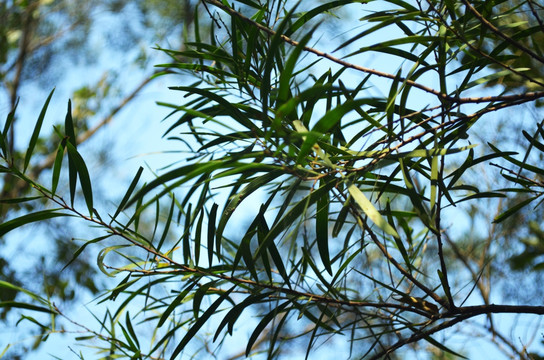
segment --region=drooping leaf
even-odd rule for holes
[[[3,236],[9,232],[22,226],[30,223],[42,221],[57,217],[66,216],[73,216],[59,211],[63,209],[49,209],[35,212],[16,218],[0,224],[0,237]]]
[[[216,311],[221,304],[230,294],[236,287],[236,285],[231,288],[223,293],[219,298],[215,300],[212,304],[198,319],[190,328],[174,350],[170,358],[172,360],[174,360],[177,356],[185,347],[189,342]]]
[[[80,180],[81,189],[83,193],[86,204],[89,211],[89,214],[93,215],[93,194],[92,189],[91,182],[88,170],[84,160],[73,145],[69,141],[67,144],[68,155],[71,160],[74,169],[75,169]],[[73,197],[72,200],[73,203]]]
[[[328,194],[324,194],[317,202],[316,221],[316,239],[319,252],[321,259],[326,270],[332,275],[332,271],[331,267],[329,251],[329,238],[328,234],[329,230],[329,198]]]

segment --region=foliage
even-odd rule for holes
[[[5,134],[12,166],[25,166],[27,175],[37,181],[48,181],[59,139],[45,119],[44,131],[34,138],[35,145],[32,159],[25,156],[28,144],[24,144],[26,135],[32,136],[32,123],[24,119],[36,106],[42,95],[50,92],[52,84],[56,84],[57,99],[71,96],[73,104],[73,126],[78,135],[77,145],[88,141],[92,145],[99,130],[117,119],[117,114],[133,103],[135,98],[152,82],[151,75],[154,71],[149,63],[159,61],[151,47],[143,44],[170,44],[179,50],[182,36],[192,21],[193,10],[190,0],[183,0],[181,8],[178,1],[162,1],[160,7],[153,1],[142,0],[130,2],[111,0],[87,2],[68,0],[33,0],[29,1],[0,1],[0,108],[3,114],[13,112],[12,123]],[[43,238],[34,237],[15,246],[1,238],[0,279],[44,294],[66,308],[79,301],[89,293],[97,294],[102,284],[93,259],[82,257],[75,260],[68,269],[62,269],[79,246],[70,239],[77,236],[78,229],[71,227],[72,223],[49,223],[39,228]],[[20,202],[11,199],[33,197],[32,188],[15,176],[3,172],[0,184],[0,223],[27,212],[43,210],[44,202],[39,200]],[[99,150],[94,158],[85,158],[92,164],[114,163],[113,144],[106,149]],[[8,328],[12,334],[25,331],[14,327],[9,307],[3,307],[0,312],[3,327]],[[13,301],[15,294],[13,290],[0,291],[0,301]],[[95,183],[95,195],[100,201],[103,185]],[[162,6],[175,5],[178,10],[163,14]],[[27,345],[16,348],[22,355],[31,350]],[[133,70],[130,74],[118,74],[119,70],[129,67]],[[10,357],[17,358],[12,347]],[[58,131],[65,131],[61,123]],[[31,345],[38,346],[40,341]]]
[[[544,97],[544,91],[509,93],[491,85],[508,82],[506,89],[542,89],[541,78],[510,61],[520,53],[541,67],[544,57],[538,46],[526,47],[527,40],[536,45],[542,34],[540,5],[531,0],[516,2],[429,1],[425,2],[338,0],[321,4],[245,0],[233,3],[206,0],[198,4],[191,41],[181,50],[162,49],[172,60],[159,66],[169,73],[192,74],[194,83],[171,87],[184,101],[160,104],[171,109],[166,137],[179,145],[180,158],[147,183],[139,184],[144,170],[140,167],[119,205],[111,211],[95,208],[91,174],[77,146],[70,101],[64,127],[57,130],[58,146],[52,167],[50,187],[36,181],[27,172],[49,99],[45,104],[32,135],[23,164],[13,162],[8,135],[14,113],[9,114],[1,137],[2,171],[23,181],[33,189],[33,196],[8,201],[22,203],[45,199],[48,207],[18,216],[0,225],[1,236],[29,223],[70,216],[103,231],[100,235],[85,242],[73,255],[74,262],[90,248],[98,249],[98,269],[119,282],[99,299],[108,306],[104,315],[93,314],[100,326],[96,331],[87,324],[71,324],[88,334],[79,341],[102,340],[102,345],[94,345],[102,358],[176,358],[206,351],[227,358],[229,335],[240,339],[250,326],[241,354],[272,358],[308,356],[323,345],[335,344],[336,357],[372,359],[402,357],[411,349],[441,358],[461,357],[467,353],[450,340],[462,335],[457,326],[463,326],[470,339],[482,332],[507,356],[526,359],[540,356],[526,351],[526,338],[518,345],[493,324],[497,314],[543,315],[544,308],[538,300],[522,305],[495,304],[489,289],[495,284],[492,270],[501,248],[498,235],[491,229],[483,241],[472,241],[456,217],[466,205],[496,203],[510,194],[526,194],[525,200],[501,210],[491,221],[499,223],[518,213],[525,205],[537,206],[542,194],[541,165],[531,162],[530,151],[544,151],[542,124],[521,124],[515,128],[529,141],[522,161],[515,157],[519,144],[495,144],[485,131],[498,116],[509,116]],[[347,20],[349,14],[362,14],[344,39],[318,36],[323,20],[332,12]],[[63,310],[40,296],[4,282],[4,287],[31,295],[35,302],[5,301],[2,305],[69,318]],[[498,178],[499,171],[510,186],[482,182],[484,172]],[[202,8],[208,16],[209,35],[201,33]],[[381,54],[378,70],[366,66],[373,54]],[[68,171],[68,189],[59,186],[60,175]],[[504,20],[523,17],[521,23]],[[486,322],[470,321],[483,316]],[[532,224],[517,223],[520,229]]]

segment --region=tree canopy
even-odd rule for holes
[[[90,311],[94,322],[81,322],[47,295],[25,288],[24,284],[1,280],[0,287],[14,295],[0,303],[2,307],[20,311],[20,320],[39,327],[38,343],[59,332],[78,332],[77,343],[94,348],[93,356],[108,359],[246,358],[307,358],[328,349],[338,358],[393,359],[418,354],[426,358],[444,359],[474,356],[476,339],[487,341],[479,356],[495,351],[505,358],[536,359],[544,357],[541,318],[544,312],[539,284],[543,261],[542,213],[544,133],[541,106],[544,95],[544,54],[540,45],[544,30],[544,4],[533,0],[491,1],[331,1],[245,0],[233,1],[204,0],[194,3],[194,12],[185,21],[183,44],[178,48],[156,47],[169,58],[153,75],[168,77],[180,101],[157,104],[170,110],[164,138],[177,148],[173,162],[151,173],[154,177],[146,183],[143,166],[135,170],[131,183],[113,207],[98,203],[92,184],[100,181],[78,149],[79,130],[74,121],[72,102],[68,101],[65,121],[54,128],[56,138],[45,177],[30,172],[52,93],[46,100],[23,153],[16,157],[11,134],[17,103],[7,116],[0,138],[3,178],[20,180],[30,192],[0,199],[9,206],[18,206],[0,226],[2,238],[38,222],[71,221],[89,225],[88,235],[63,266],[67,268],[90,253],[96,256],[96,268],[110,284],[94,301],[102,306]]]

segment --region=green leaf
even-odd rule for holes
[[[21,292],[29,296],[33,299],[39,302],[44,305],[50,305],[49,301],[43,298],[37,294],[28,290],[18,286],[2,280],[0,280],[0,288],[8,289],[8,290],[12,291]]]
[[[70,154],[70,149],[68,149],[68,161],[70,200],[72,207],[74,204],[76,194],[77,178],[78,174],[77,169],[74,158]],[[73,131],[73,127],[71,113],[71,104],[69,101],[68,106],[68,112],[66,116],[65,128],[68,132],[72,128],[71,135],[68,135],[68,141],[72,146],[74,148],[78,147],[75,141],[75,135]]]
[[[174,300],[170,302],[168,306],[161,315],[161,316],[157,325],[158,328],[162,326],[166,321],[170,315],[181,303],[187,296],[197,283],[196,282],[192,282],[182,291],[180,293]]]
[[[364,3],[367,1],[361,0],[337,0],[322,4],[318,6],[313,7],[308,11],[304,12],[289,28],[284,34],[289,37],[300,28],[311,20],[317,16],[321,14],[325,14],[331,9],[345,5],[356,3]]]
[[[164,226],[162,235],[157,246],[156,247],[157,251],[160,251],[165,240],[166,240],[168,233],[172,220],[176,201],[174,195],[172,198],[170,209]],[[161,211],[157,211],[157,215],[159,212]]]
[[[263,292],[263,293],[246,297],[242,302],[234,306],[225,316],[217,328],[213,340],[215,342],[223,328],[228,325],[228,333],[232,335],[234,329],[234,325],[236,321],[245,309],[253,304],[262,302],[262,300],[267,298],[274,294],[273,292]]]
[[[209,318],[214,314],[215,314],[217,309],[220,305],[230,294],[236,287],[236,285],[226,291],[205,311],[191,327],[183,338],[174,350],[170,358],[172,360],[176,358],[189,342],[196,334],[205,323],[207,323]]]
[[[214,241],[215,238],[215,247],[216,255],[219,260],[221,259],[221,238],[217,237],[216,239],[216,220],[218,205],[217,203],[213,203],[208,219],[208,229],[207,233],[208,239],[207,243],[208,251],[208,256],[209,266],[211,266],[213,257]]]
[[[522,201],[511,207],[505,211],[494,218],[493,223],[499,223],[505,220],[509,217],[517,212],[524,207],[529,204],[540,196],[541,195],[537,195],[532,197],[531,197]]]
[[[135,347],[136,351],[140,346],[139,343],[138,338],[133,328],[132,324],[130,320],[130,316],[128,311],[127,310],[125,321],[127,328],[131,337],[134,341],[136,346]]]
[[[4,138],[6,138],[8,137],[8,133],[13,123],[14,118],[16,110],[18,106],[19,102],[19,98],[18,98],[13,108],[8,115],[6,119],[6,124],[5,122],[4,127],[2,133]]]
[[[536,139],[537,136],[535,135],[534,137],[532,136],[524,130],[522,132],[525,138],[530,141],[531,144],[536,147],[539,151],[544,152],[544,144],[540,142]]]
[[[111,222],[118,216],[121,211],[125,209],[125,206],[130,198],[140,178],[143,171],[143,167],[140,166],[128,189],[127,190],[116,211],[112,218]]]
[[[233,162],[233,163],[223,160],[214,160],[204,163],[190,164],[170,171],[158,177],[140,189],[125,206],[125,209],[144,197],[148,193],[159,186],[164,187],[163,193],[166,193],[177,187],[202,174],[206,173],[210,173],[220,168],[227,167],[234,167],[240,163]],[[177,178],[182,178],[173,185],[165,186],[166,183]]]
[[[193,315],[195,319],[198,319],[200,314],[200,306],[205,296],[208,295],[210,287],[214,287],[217,285],[217,281],[211,281],[205,284],[199,284],[199,286],[195,292],[193,299]]]
[[[448,353],[453,354],[453,355],[464,359],[468,359],[468,358],[452,350],[441,343],[435,340],[430,336],[425,336],[424,339],[441,350]]]
[[[251,335],[249,339],[246,348],[246,352],[245,354],[247,358],[251,351],[254,344],[261,333],[268,324],[278,315],[283,312],[286,307],[292,302],[290,301],[286,301],[280,305],[276,307],[270,312],[266,315],[263,318],[256,327]]]
[[[2,151],[2,156],[7,160],[10,156],[9,152],[8,139],[9,134],[8,133],[10,128],[11,128],[15,115],[16,110],[18,106],[19,101],[18,97],[17,100],[13,108],[9,113],[7,116],[3,131],[0,135],[0,148]]]
[[[273,225],[268,233],[259,246],[258,253],[264,248],[267,248],[270,242],[272,241],[284,231],[297,222],[295,221],[304,215],[308,207],[317,202],[322,196],[330,191],[336,184],[336,179],[332,179],[325,184],[325,185],[315,189],[298,202],[294,204],[288,212],[281,218],[275,220]],[[290,205],[290,201],[286,201],[286,206]],[[279,216],[282,214],[282,210],[277,215]]]
[[[544,169],[539,167],[524,163],[524,162],[515,159],[505,153],[501,152],[498,148],[493,145],[489,143],[488,144],[492,149],[494,152],[504,154],[502,158],[520,167],[521,168],[531,172],[534,172],[536,174],[543,175],[544,177]]]
[[[109,277],[115,277],[114,273],[117,271],[108,272],[105,265],[104,260],[108,253],[112,252],[118,253],[117,249],[121,249],[129,247],[131,245],[116,245],[114,246],[110,246],[105,248],[101,250],[100,251],[97,256],[97,264],[99,268],[100,271]]]
[[[57,151],[53,167],[52,176],[52,184],[51,193],[54,195],[56,191],[58,184],[60,176],[60,174],[62,166],[62,162],[64,155],[66,144],[65,140],[63,139],[59,145],[57,149]]]
[[[66,268],[77,259],[79,255],[83,252],[88,245],[96,243],[113,236],[113,234],[108,234],[91,240],[90,240],[86,242],[80,247],[78,249],[74,254],[69,262],[64,266],[62,270]]]
[[[0,199],[0,204],[17,204],[32,201],[39,199],[43,199],[43,196],[35,196],[31,197],[18,198],[8,199]]]
[[[73,216],[69,214],[58,212],[63,209],[52,209],[46,210],[39,211],[22,216],[0,224],[0,237],[15,229],[27,224],[40,221],[44,221],[52,218],[64,216]]]
[[[329,197],[327,192],[317,201],[316,222],[316,239],[319,252],[322,261],[325,268],[330,275],[332,275],[331,265],[329,251],[329,239],[328,235],[329,227]],[[325,185],[323,182],[321,186]]]
[[[4,302],[0,302],[0,308],[18,308],[22,309],[35,311],[48,313],[51,314],[56,314],[57,312],[51,309],[26,303],[13,301],[2,301]]]
[[[371,220],[374,223],[382,230],[386,233],[396,238],[400,238],[398,234],[394,228],[386,221],[378,211],[361,191],[358,187],[353,184],[348,185],[348,190],[350,194],[355,202],[360,208]]]
[[[86,166],[85,162],[74,146],[69,142],[67,144],[68,155],[72,162],[73,166],[77,172],[79,176],[81,188],[84,195],[85,201],[91,217],[93,213],[93,199],[92,188],[89,173]],[[73,203],[73,197],[72,200]]]
[[[38,140],[41,129],[49,103],[55,90],[54,88],[50,93],[41,111],[33,131],[26,153],[24,162],[23,173],[25,172],[28,166],[33,152]]]
[[[306,34],[299,42],[299,43],[291,53],[285,64],[283,69],[280,75],[279,84],[278,96],[278,100],[280,104],[288,100],[291,89],[291,81],[294,79],[293,74],[296,64],[304,48],[311,38],[317,26],[316,24],[313,29]]]
[[[231,197],[224,209],[216,229],[217,242],[221,240],[223,233],[228,221],[234,212],[243,200],[254,192],[261,189],[264,186],[285,173],[283,170],[274,170],[254,178],[240,191]]]
[[[192,203],[190,203],[186,212],[185,211],[185,216],[184,231],[182,236],[183,246],[183,255],[184,263],[189,263],[191,257],[190,248],[190,243],[191,225],[193,220],[192,217]]]
[[[71,112],[71,100],[69,100],[68,103],[67,113],[65,119],[65,129],[66,135],[68,138],[68,142],[72,144],[76,149],[77,147],[77,140],[74,127],[73,120]]]
[[[194,261],[196,266],[198,266],[199,262],[201,246],[202,230],[203,221],[204,217],[204,209],[202,209],[198,218],[197,223],[195,234],[194,249]]]

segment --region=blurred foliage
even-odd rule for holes
[[[148,62],[154,59],[152,46],[163,43],[179,48],[184,27],[192,22],[193,9],[190,0],[183,1],[184,7],[177,1],[163,1],[159,4],[146,1],[122,1],[26,0],[22,1],[0,1],[0,111],[4,113],[13,112],[12,124],[6,138],[10,161],[21,166],[25,160],[26,144],[19,143],[29,132],[28,125],[19,121],[17,108],[29,108],[40,94],[39,89],[50,91],[53,84],[67,92],[72,92],[74,127],[80,142],[90,139],[98,129],[106,124],[150,83],[150,75],[153,71]],[[38,248],[29,255],[10,250],[15,247],[2,236],[0,240],[3,250],[0,254],[0,280],[19,285],[24,284],[33,290],[44,293],[51,299],[66,306],[86,294],[97,294],[103,283],[97,276],[94,260],[83,257],[72,262],[70,267],[63,269],[78,248],[71,238],[77,230],[71,223],[63,221],[61,230],[53,224],[38,227],[36,231],[46,239],[29,239]],[[41,200],[30,202],[13,202],[8,199],[31,196],[33,188],[15,175],[3,172],[0,182],[0,224],[18,215],[44,209],[46,202]],[[27,170],[32,179],[42,179],[50,173],[59,139],[55,132],[44,132],[36,139],[35,154]],[[125,78],[116,76],[116,72],[132,64],[134,72],[130,79],[136,83],[127,86]],[[13,318],[8,318],[11,307],[1,307],[1,317],[6,327],[14,327]],[[2,301],[16,301],[14,290],[2,290],[0,296]],[[15,358],[31,349],[25,346],[10,349],[10,357]],[[99,157],[105,152],[97,150],[97,164],[113,163],[111,158]],[[102,68],[98,76],[93,78],[92,68]],[[164,11],[163,6],[173,9],[174,3],[179,12]],[[58,131],[65,132],[64,125],[58,124]],[[32,266],[32,271],[27,271],[26,266]],[[21,259],[27,265],[21,266]]]
[[[483,9],[487,6],[489,10],[495,13],[497,20],[494,25],[502,33],[512,39],[526,49],[530,49],[541,55],[544,42],[544,22],[544,4],[539,1],[503,1],[497,2],[497,6],[482,5]],[[513,73],[509,73],[490,82],[488,86],[502,85],[506,91],[537,91],[542,88],[531,79],[544,83],[544,74],[541,62],[522,48],[510,47],[507,51],[505,44],[498,41],[488,43],[484,45],[491,56],[502,53],[500,59],[491,67],[495,70],[503,70],[505,64],[515,69],[520,69],[523,75]],[[543,101],[536,101],[536,105],[541,106]],[[508,14],[508,16],[499,16],[502,14]]]

